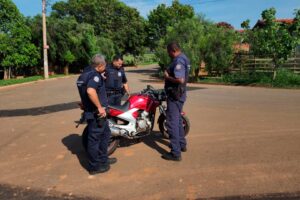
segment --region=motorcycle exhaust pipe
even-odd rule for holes
[[[111,135],[114,137],[120,136],[129,138],[128,133],[126,130],[122,129],[119,128],[114,126],[116,124],[112,123],[109,119],[109,127],[111,131]]]
[[[112,137],[113,136],[121,136],[121,129],[120,129],[116,127],[110,127]]]
[[[112,136],[115,137],[119,136],[124,137],[128,139],[132,139],[133,138],[129,136],[127,131],[126,130],[115,127],[110,127],[111,133]]]

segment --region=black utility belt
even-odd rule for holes
[[[120,94],[124,92],[121,90],[108,90],[106,91],[107,95],[118,94]]]
[[[167,95],[168,97],[173,99],[175,100],[179,100],[182,96],[184,94],[185,88],[181,86],[176,86],[178,87],[168,87],[166,90]]]

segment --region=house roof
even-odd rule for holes
[[[238,29],[240,30],[236,30],[236,32],[243,33],[246,31],[243,29]]]
[[[287,24],[292,24],[294,23],[294,19],[288,18],[284,18],[282,19],[275,19],[275,21],[280,23]],[[265,25],[265,21],[263,20],[258,20],[256,24],[254,25],[253,29],[258,27],[259,28],[263,27]]]

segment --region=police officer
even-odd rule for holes
[[[124,69],[122,66],[123,64],[123,60],[122,56],[118,55],[117,55],[113,57],[113,59],[112,64],[108,65],[105,73],[106,81],[106,90],[108,98],[108,104],[111,105],[121,105],[121,99],[125,92],[129,97],[129,89]]]
[[[105,83],[103,78],[100,74],[105,70],[106,66],[105,57],[97,53],[92,59],[91,70],[81,74],[77,81],[77,84],[84,109],[84,116],[87,121],[88,125],[88,141],[87,145],[88,163],[88,170],[91,175],[108,171],[110,168],[110,164],[117,162],[116,158],[108,158],[107,152],[108,144],[110,137],[111,133],[106,119],[106,113],[105,108],[107,105],[107,97],[105,89]]]
[[[172,61],[168,69],[164,72],[165,82],[165,90],[167,94],[167,103],[166,120],[167,130],[170,137],[170,142],[171,152],[162,155],[162,158],[167,160],[180,161],[181,159],[181,152],[185,152],[187,149],[186,147],[187,143],[185,137],[181,115],[184,103],[186,100],[186,84],[188,80],[188,74],[190,66],[190,61],[183,52],[182,54],[180,47],[175,41],[167,45],[167,51],[172,60]]]

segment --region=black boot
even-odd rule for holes
[[[181,152],[186,152],[187,150],[186,145],[185,147],[181,147]]]
[[[108,163],[111,165],[116,163],[117,162],[117,158],[111,157],[113,158],[108,158]]]
[[[177,156],[173,155],[170,151],[170,153],[163,154],[162,157],[163,159],[168,160],[177,161],[181,161],[181,156]]]
[[[110,165],[108,164],[102,164],[104,165],[100,165],[100,167],[96,170],[90,170],[89,173],[91,175],[95,175],[99,173],[103,173],[109,171],[110,167]]]
[[[182,147],[181,148],[181,152],[186,152],[187,150],[186,146]],[[171,150],[172,147],[170,142],[168,146]]]

